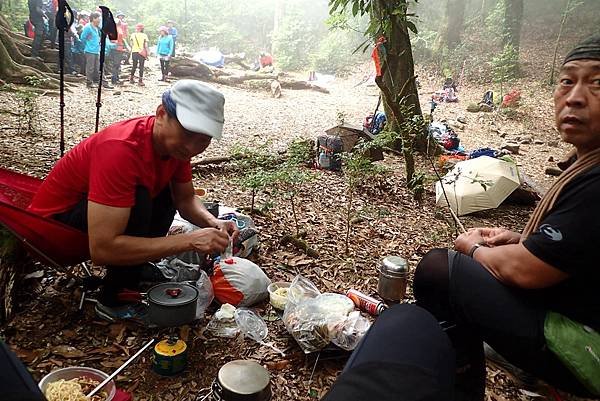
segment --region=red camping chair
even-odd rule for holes
[[[88,238],[87,234],[62,223],[33,213],[26,210],[32,199],[42,182],[40,179],[0,168],[0,223],[19,239],[30,252],[41,261],[60,270],[64,266],[75,265],[90,259],[89,252]]]

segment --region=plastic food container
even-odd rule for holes
[[[46,387],[51,383],[61,379],[68,380],[80,377],[87,377],[97,381],[100,383],[104,381],[109,375],[97,369],[86,367],[68,367],[64,368],[58,369],[48,374],[41,379],[38,385],[42,393],[45,393]],[[112,380],[106,384],[101,391],[105,391],[108,395],[105,401],[112,401],[116,392],[116,387],[115,382]]]
[[[275,282],[270,284],[267,288],[269,295],[271,305],[275,308],[280,310],[284,310],[288,300],[287,295],[287,291],[292,284],[288,282]],[[280,293],[284,290],[276,291],[279,289],[285,289],[285,295]]]

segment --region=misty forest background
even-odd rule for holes
[[[143,21],[152,42],[158,35],[155,29],[169,19],[175,20],[179,33],[178,42],[192,52],[215,46],[225,54],[244,52],[253,58],[261,51],[272,52],[279,67],[288,71],[309,69],[332,74],[346,74],[369,57],[370,51],[355,51],[364,41],[364,32],[368,24],[368,16],[352,16],[357,11],[349,7],[340,15],[329,16],[330,6],[328,0],[263,0],[243,1],[217,0],[148,0],[142,1],[120,0],[107,0],[102,3],[114,11],[124,11],[130,25]],[[504,51],[507,41],[513,45],[517,61],[521,41],[531,44],[553,44],[562,28],[558,50],[563,52],[587,30],[597,27],[600,4],[597,0],[465,0],[407,2],[418,33],[411,33],[415,64],[430,63],[438,67],[440,75],[449,76],[460,74],[464,60],[468,60],[462,72],[467,76],[474,75],[479,80],[492,75],[490,59]],[[1,11],[17,32],[21,32],[28,13],[26,0],[1,0]],[[537,65],[532,69],[540,80],[542,73],[549,73],[554,47],[537,48],[537,61],[544,63],[543,68]],[[95,10],[98,4],[92,0],[71,0],[70,5],[76,10]],[[560,26],[565,16],[567,24]]]

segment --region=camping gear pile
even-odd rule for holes
[[[340,171],[342,167],[342,153],[348,153],[353,151],[359,140],[368,141],[374,140],[375,136],[366,130],[358,127],[347,124],[341,124],[334,127],[327,129],[323,135],[319,135],[316,139],[316,144],[315,167],[321,169],[336,171]],[[383,160],[383,151],[379,148],[370,148],[366,155],[373,161]]]
[[[460,145],[460,140],[458,136],[454,130],[444,121],[440,122],[433,122],[429,125],[428,129],[429,135],[439,143],[443,147],[448,151],[459,151],[461,152],[465,150]]]

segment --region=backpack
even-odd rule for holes
[[[371,115],[367,116],[362,126],[367,129],[371,133],[376,135],[380,133],[384,129],[386,121],[386,117],[385,113],[381,112],[376,112],[375,116]]]
[[[484,104],[491,107],[494,107],[493,95],[493,91],[489,90],[484,93],[483,99],[480,103],[480,104]]]
[[[343,142],[339,136],[327,135],[321,135],[317,137],[316,143],[317,147],[316,162],[316,167],[318,168],[335,171],[341,170],[342,162],[340,156],[343,150]]]

